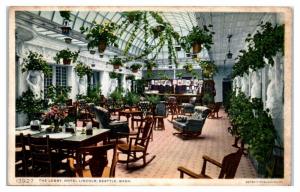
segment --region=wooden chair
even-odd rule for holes
[[[218,113],[221,106],[221,104],[222,103],[218,102],[216,103],[212,106],[211,113],[209,115],[210,118],[219,118],[219,117]]]
[[[66,165],[61,161],[66,158],[63,154],[59,153],[58,152],[51,148],[50,144],[49,135],[43,138],[34,138],[30,136],[32,135],[28,135],[28,140],[29,146],[32,162],[32,175],[35,176],[65,176],[69,175],[69,169],[67,169]]]
[[[150,160],[147,163],[146,158],[147,154],[148,155],[147,151],[150,139],[152,134],[153,128],[152,123],[153,125],[153,120],[151,117],[147,116],[145,119],[144,126],[139,127],[137,133],[134,133],[128,134],[129,138],[128,139],[129,142],[124,144],[118,144],[117,147],[118,150],[127,155],[127,159],[125,160],[119,160],[119,162],[124,163],[126,163],[126,168],[129,169],[129,163],[131,162],[135,162],[141,159],[143,159],[143,165],[134,168],[139,168],[144,167],[152,161],[155,157],[156,156],[152,156]],[[138,156],[137,157],[138,154],[142,154]]]
[[[216,166],[220,168],[221,168],[221,170],[218,178],[224,178],[229,179],[234,178],[240,161],[244,150],[240,149],[237,152],[227,155],[223,158],[222,163],[220,163],[217,161],[205,155],[203,157],[204,162],[203,163],[202,169],[200,174],[195,173],[186,168],[182,167],[178,167],[178,169],[176,170],[180,171],[180,178],[184,178],[184,174],[186,174],[193,178],[200,178],[198,179],[205,178],[212,178],[205,174],[206,168],[206,166],[207,162],[211,163]]]
[[[69,164],[71,168],[78,178],[79,177],[115,177],[115,170],[118,159],[118,154],[116,148],[116,144],[107,144],[109,145],[83,147],[78,149],[76,155],[76,165],[74,162],[74,158],[69,158]],[[113,151],[113,155],[110,166],[108,166],[107,151],[112,149]],[[87,161],[85,157],[87,152],[88,153],[90,157]],[[89,169],[85,168],[88,164]]]
[[[156,105],[155,112],[154,117],[153,115],[154,121],[153,126],[155,130],[165,130],[164,118],[166,118],[167,114],[166,104],[164,103],[159,103]]]
[[[16,176],[28,176],[28,170],[30,162],[30,154],[29,150],[26,149],[26,145],[28,144],[26,136],[25,138],[22,132],[20,135],[16,136],[16,146],[15,161],[16,165],[15,163]]]

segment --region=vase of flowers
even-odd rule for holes
[[[50,111],[43,115],[43,121],[47,123],[51,124],[47,131],[52,132],[61,132],[62,130],[59,126],[63,124],[65,119],[67,115],[67,112],[63,110],[63,109],[58,106],[55,105],[50,108]]]

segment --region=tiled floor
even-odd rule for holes
[[[226,115],[222,110],[218,115],[222,118],[216,119],[207,119],[203,128],[202,133],[199,138],[188,140],[184,140],[172,134],[175,130],[173,128],[171,123],[166,119],[165,120],[166,129],[161,131],[154,130],[153,141],[150,142],[148,152],[150,153],[149,156],[156,155],[156,158],[144,168],[133,171],[126,170],[125,164],[118,163],[116,170],[116,178],[179,178],[179,173],[176,168],[179,166],[183,166],[199,173],[202,166],[202,156],[205,154],[220,162],[224,156],[232,152],[235,152],[237,149],[231,146],[233,144],[234,138],[226,131],[229,126],[229,122]],[[240,163],[236,174],[236,178],[255,178],[256,174],[255,170],[247,156],[243,156]],[[208,164],[206,173],[217,179],[220,169],[214,166]],[[123,159],[127,156],[121,154],[119,158]],[[142,160],[139,161],[135,164],[142,164]]]

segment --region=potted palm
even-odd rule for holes
[[[118,38],[116,34],[115,35],[116,30],[120,27],[118,25],[112,22],[107,23],[103,24],[97,24],[94,20],[91,27],[88,27],[84,28],[83,26],[81,27],[80,28],[82,34],[86,33],[86,40],[88,40],[89,41],[87,46],[88,50],[89,50],[95,47],[99,47],[98,48],[99,53],[103,53],[108,45],[112,45],[117,46],[115,43]]]
[[[119,69],[119,67],[123,65],[122,62],[121,58],[117,57],[114,58],[109,60],[109,64],[113,65],[114,69]]]
[[[72,62],[76,62],[79,54],[80,52],[81,51],[76,51],[72,52],[69,48],[65,49],[64,49],[58,52],[54,58],[55,62],[59,64],[61,59],[63,59],[63,64],[68,65]]]
[[[202,29],[198,26],[192,28],[192,29],[187,36],[181,38],[181,46],[184,47],[187,52],[188,52],[191,47],[193,48],[193,53],[198,53],[201,51],[202,47],[202,45],[208,49],[208,51],[213,43],[213,41],[212,40],[214,32],[211,31],[207,28],[210,27],[212,27],[212,25],[209,25],[208,27],[205,24]]]
[[[130,66],[130,70],[131,69],[133,73],[137,73],[137,71],[143,66],[140,64],[134,64]]]

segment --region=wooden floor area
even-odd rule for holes
[[[171,123],[166,118],[165,120],[166,130],[154,130],[153,141],[150,142],[148,152],[150,153],[149,157],[156,154],[156,158],[144,168],[133,171],[126,170],[126,165],[118,163],[116,170],[116,178],[179,178],[179,173],[176,168],[179,166],[183,166],[199,173],[203,164],[202,157],[204,154],[221,162],[222,158],[229,153],[237,151],[237,149],[232,146],[234,139],[228,132],[227,129],[230,125],[226,113],[221,109],[219,113],[220,119],[207,119],[202,131],[202,135],[195,139],[185,140],[173,135],[174,130]],[[247,156],[243,156],[240,163],[236,174],[236,178],[256,178],[256,174],[255,170]],[[214,166],[208,164],[206,172],[213,178],[217,178],[219,173],[220,169]],[[121,154],[119,158],[123,159],[127,156]],[[142,164],[142,159],[141,161],[134,164]],[[168,119],[171,119],[169,115]]]

